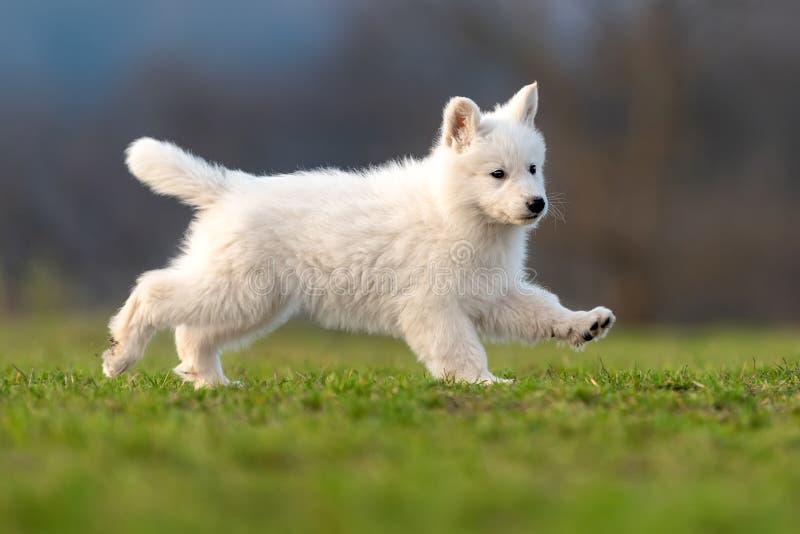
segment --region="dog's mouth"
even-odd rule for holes
[[[504,214],[503,218],[498,218],[502,223],[517,226],[525,226],[537,224],[543,217],[543,213],[536,214],[518,215]]]
[[[518,218],[520,224],[531,224],[540,221],[547,214],[547,210],[544,210],[538,213],[531,213],[523,215]]]

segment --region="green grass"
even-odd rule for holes
[[[76,532],[201,531],[340,532],[684,532],[793,532],[800,523],[800,335],[790,329],[626,330],[623,323],[604,341],[579,354],[547,344],[538,347],[490,346],[490,366],[500,375],[517,377],[514,385],[487,387],[437,383],[427,378],[403,344],[383,338],[355,336],[290,325],[248,349],[224,358],[229,377],[243,381],[242,388],[195,392],[167,373],[177,363],[168,336],[159,336],[138,368],[121,379],[106,381],[98,371],[105,335],[102,321],[78,317],[5,320],[0,327],[0,530]]]

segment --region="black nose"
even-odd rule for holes
[[[528,209],[534,214],[537,215],[541,213],[544,209],[546,205],[545,200],[541,197],[533,197],[527,204]]]

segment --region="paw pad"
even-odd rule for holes
[[[597,307],[590,311],[586,312],[574,312],[572,324],[569,325],[566,336],[572,346],[579,349],[589,342],[598,340],[604,337],[615,322],[615,318],[612,311],[603,307]]]

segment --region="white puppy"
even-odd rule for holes
[[[492,112],[483,114],[470,98],[453,97],[444,109],[440,140],[424,160],[407,159],[360,171],[322,169],[285,175],[258,177],[208,163],[170,144],[143,137],[132,144],[126,153],[130,172],[159,194],[175,196],[197,209],[180,254],[168,267],[143,273],[123,308],[110,320],[111,346],[103,355],[103,371],[109,378],[120,374],[140,359],[151,336],[160,329],[174,328],[180,361],[175,372],[198,387],[229,383],[218,359],[222,349],[279,326],[294,314],[304,313],[326,327],[385,334],[403,338],[434,377],[473,382],[502,382],[489,371],[480,336],[533,343],[543,338],[555,338],[576,347],[605,335],[615,320],[611,310],[600,306],[590,311],[572,311],[562,306],[555,295],[525,279],[526,237],[547,211],[544,177],[545,142],[533,123],[539,99],[536,83],[527,86]]]

